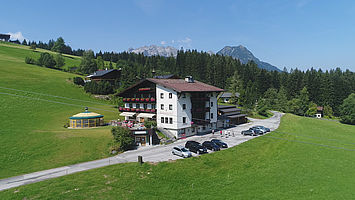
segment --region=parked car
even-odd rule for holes
[[[218,139],[212,139],[211,142],[215,143],[217,145],[221,148],[228,148],[228,145],[224,142]]]
[[[270,132],[270,129],[263,126],[255,126],[258,128],[262,130],[266,133],[266,132]]]
[[[255,127],[252,127],[248,130],[253,130],[255,134],[259,135],[263,135],[264,133],[264,131],[260,129]]]
[[[175,146],[177,147],[173,147],[172,152],[173,155],[177,155],[185,158],[190,157],[192,156],[191,152],[184,147],[182,146]]]
[[[249,129],[247,130],[245,130],[240,133],[243,135],[247,135],[256,136],[257,134],[253,131],[255,130]]]
[[[185,145],[185,148],[187,148],[192,152],[199,154],[202,154],[207,153],[207,148],[202,146],[199,142],[193,141],[187,141]]]
[[[220,147],[216,144],[210,141],[206,141],[202,143],[202,146],[207,148],[207,149],[215,151],[219,151],[220,149]]]

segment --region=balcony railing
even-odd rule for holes
[[[194,122],[191,124],[201,125],[205,125],[210,123],[210,120],[202,119],[193,119],[192,121]]]
[[[123,98],[123,102],[138,102],[145,103],[143,102],[148,103],[154,102],[157,100],[154,98]]]
[[[142,113],[140,112],[147,113],[156,113],[156,109],[151,109],[135,108],[127,108],[119,107],[119,111],[122,112],[137,112]]]

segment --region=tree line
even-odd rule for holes
[[[268,71],[258,68],[256,64],[252,61],[246,64],[242,64],[239,60],[226,56],[217,55],[195,50],[183,50],[178,51],[177,57],[147,56],[139,54],[124,52],[119,53],[111,52],[100,52],[95,54],[92,50],[86,51],[82,50],[72,51],[70,46],[66,45],[63,38],[59,37],[56,41],[52,40],[47,43],[40,42],[36,43],[23,41],[22,44],[47,49],[61,53],[84,56],[77,72],[83,74],[89,74],[105,67],[104,61],[110,62],[109,68],[121,68],[121,81],[119,91],[124,89],[143,78],[152,77],[154,71],[156,75],[175,74],[181,77],[191,75],[197,80],[225,89],[233,93],[240,92],[240,97],[238,103],[244,107],[250,109],[257,108],[261,109],[266,102],[274,100],[275,95],[280,98],[277,101],[281,102],[279,110],[284,110],[285,107],[295,113],[301,115],[305,115],[310,106],[304,107],[301,109],[294,108],[300,104],[299,100],[302,90],[306,90],[309,103],[313,103],[313,110],[315,105],[324,107],[336,116],[341,116],[341,106],[343,102],[351,93],[355,93],[355,74],[349,70],[343,71],[339,68],[324,71],[320,69],[317,70],[312,68],[305,71],[297,69],[290,69],[289,71],[285,68],[282,72],[272,71]]]

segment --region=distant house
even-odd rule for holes
[[[223,128],[227,127],[231,125],[235,125],[242,124],[247,122],[246,114],[242,114],[241,111],[241,109],[237,108],[234,106],[218,105],[218,119],[219,125],[218,123],[218,128]]]
[[[323,116],[323,109],[325,109],[321,106],[319,106],[318,105],[317,110],[316,118],[322,118]]]
[[[219,99],[223,100],[222,101],[222,102],[227,103],[228,103],[232,96],[232,93],[228,92],[226,92],[222,93],[219,97]],[[237,98],[239,98],[240,94],[238,93],[236,93],[235,96]]]
[[[0,39],[1,41],[5,41],[8,42],[10,38],[10,35],[8,34],[0,34]]]
[[[95,81],[97,82],[102,81],[108,81],[112,83],[113,83],[117,80],[120,79],[121,74],[121,70],[113,69],[109,69],[104,70],[101,70],[97,71],[92,74],[87,76],[87,78],[86,82]]]

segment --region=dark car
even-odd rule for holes
[[[249,130],[245,130],[240,133],[243,135],[247,135],[256,136],[257,134],[251,129],[247,129]]]
[[[216,144],[210,141],[206,141],[202,143],[202,146],[207,148],[207,149],[215,151],[219,151],[220,149],[220,147]]]
[[[265,132],[270,132],[270,129],[263,126],[255,126],[258,128],[264,131]]]
[[[221,148],[228,148],[228,145],[224,142],[218,139],[212,139],[211,142],[215,143],[217,145]]]
[[[256,127],[253,127],[248,130],[253,130],[255,134],[259,135],[263,135],[264,133],[264,131]]]
[[[207,148],[202,146],[199,142],[193,141],[187,141],[185,145],[185,148],[187,148],[192,152],[199,154],[202,154],[207,153]]]

